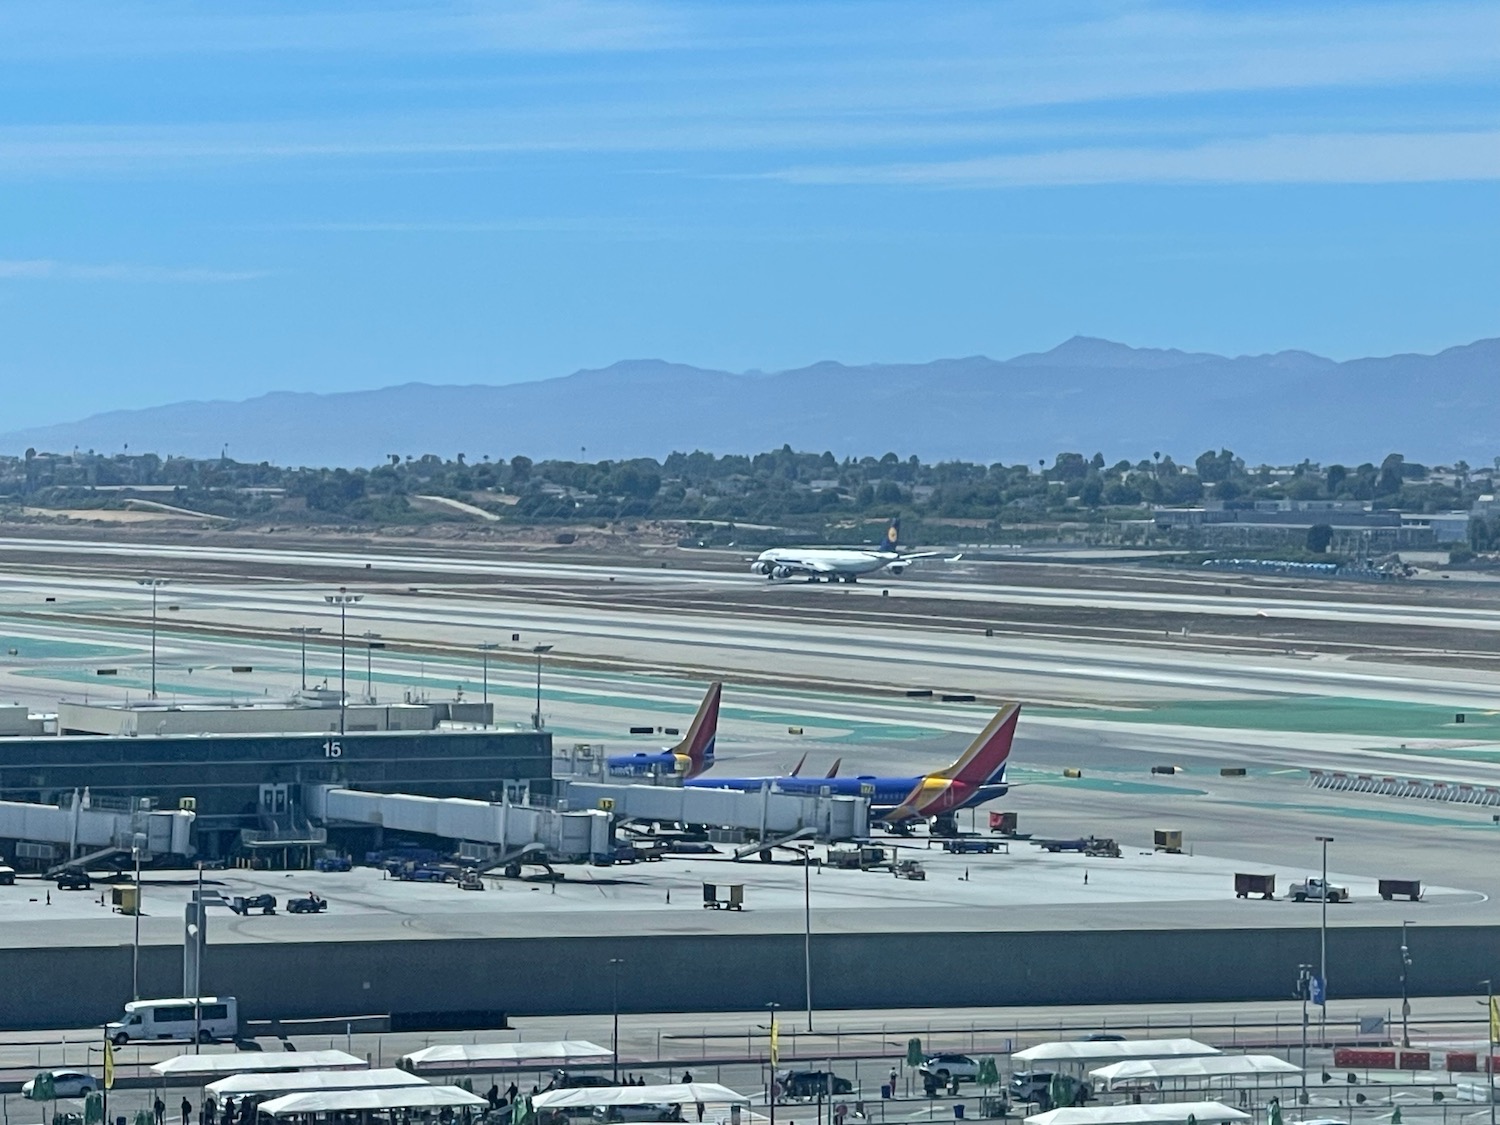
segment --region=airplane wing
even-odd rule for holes
[[[926,551],[924,552],[904,552],[899,557],[899,561],[904,562],[927,558],[942,557],[942,551]],[[955,561],[951,559],[948,561]]]

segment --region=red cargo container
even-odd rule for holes
[[[1430,1068],[1431,1064],[1430,1052],[1424,1051],[1416,1051],[1402,1050],[1399,1057],[1399,1068],[1403,1070],[1425,1070]]]
[[[1396,1069],[1396,1052],[1392,1050],[1353,1048],[1336,1048],[1334,1052],[1334,1066],[1339,1068],[1362,1069]]]
[[[1478,1057],[1476,1052],[1448,1052],[1445,1059],[1445,1070],[1454,1073],[1472,1073],[1478,1071]]]

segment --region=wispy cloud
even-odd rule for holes
[[[48,259],[0,259],[0,280],[27,280],[142,283],[209,284],[244,282],[268,276],[264,271],[235,271],[200,268],[177,268],[121,263],[93,264],[66,262]]]
[[[825,165],[790,168],[771,174],[771,178],[802,184],[878,184],[947,187],[1011,187],[1130,183],[1174,183],[1178,184],[1403,183],[1450,181],[1487,181],[1500,179],[1500,131],[1433,134],[1352,134],[1279,136],[1201,144],[1182,148],[1080,148],[1048,152],[1000,155],[961,160],[854,166]]]
[[[373,52],[403,55],[497,53],[593,53],[680,49],[700,44],[697,22],[686,9],[649,0],[506,0],[502,3],[464,0],[430,3],[268,4],[210,7],[173,0],[113,3],[79,2],[63,14],[46,2],[17,0],[0,8],[0,58],[35,59],[94,57],[152,58],[172,55],[314,53],[345,55]]]

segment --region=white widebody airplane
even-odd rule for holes
[[[912,552],[902,550],[899,543],[900,529],[899,520],[892,520],[881,547],[799,547],[771,548],[761,553],[751,565],[751,571],[773,581],[801,577],[815,582],[821,581],[854,583],[861,576],[885,570],[899,576],[912,561],[941,556],[939,551]],[[957,561],[962,555],[954,555],[947,561]]]

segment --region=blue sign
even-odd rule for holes
[[[1324,979],[1314,975],[1310,980],[1310,988],[1309,999],[1313,1004],[1322,1006],[1326,1004],[1326,985]]]

